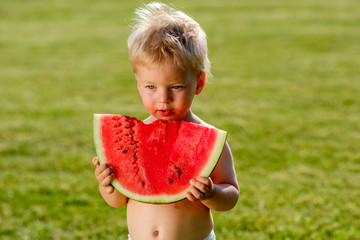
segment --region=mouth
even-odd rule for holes
[[[173,110],[167,109],[162,109],[158,110],[158,111],[161,116],[169,116],[173,114]]]

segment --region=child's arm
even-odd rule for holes
[[[99,183],[99,190],[102,196],[106,203],[111,206],[116,208],[120,208],[126,205],[128,198],[122,194],[118,191],[110,184],[113,179],[113,176],[112,169],[108,164],[104,164],[100,165],[100,164],[97,157],[93,157],[93,163],[96,167],[95,174],[95,176]]]
[[[216,167],[211,175],[211,178],[200,177],[196,179],[191,180],[190,192],[187,193],[187,198],[191,201],[195,201],[199,200],[206,206],[211,209],[219,211],[224,211],[229,210],[235,206],[237,202],[239,195],[239,188],[234,167],[233,159],[232,154],[230,148],[226,142],[222,154]]]

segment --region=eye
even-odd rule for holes
[[[146,88],[151,89],[155,89],[155,86],[153,85],[147,85]]]
[[[175,85],[170,88],[175,89],[179,89],[183,87],[184,86],[179,85]]]

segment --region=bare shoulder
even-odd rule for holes
[[[188,121],[193,123],[208,127],[215,128],[217,128],[213,126],[204,121],[194,114],[192,114],[189,119]]]

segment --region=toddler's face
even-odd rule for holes
[[[205,75],[198,76],[195,71],[191,71],[189,70],[185,72],[179,70],[179,69],[162,65],[152,67],[152,66],[137,65],[136,68],[135,76],[137,80],[138,89],[144,105],[146,109],[155,119],[174,120],[178,121],[185,120],[190,116],[190,109],[194,96],[195,95],[200,93],[204,85],[204,81],[198,81],[203,79]]]

